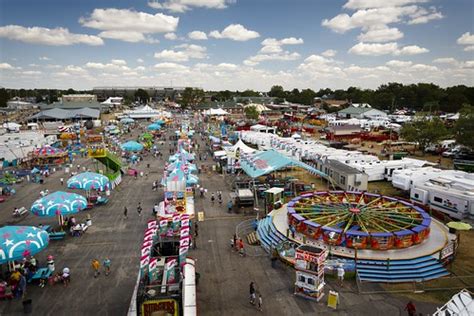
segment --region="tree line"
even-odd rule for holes
[[[474,87],[460,85],[444,88],[431,83],[422,83],[406,85],[392,82],[380,86],[376,89],[363,89],[356,87],[350,87],[346,89],[334,89],[327,88],[316,91],[309,89],[299,89],[285,90],[281,85],[274,85],[269,91],[261,92],[253,90],[235,91],[226,90],[218,91],[205,91],[201,89],[186,88],[181,95],[180,102],[184,107],[191,107],[201,103],[208,97],[213,101],[223,102],[231,100],[235,97],[247,97],[268,96],[276,98],[276,103],[287,102],[309,105],[313,104],[316,97],[327,99],[346,100],[353,103],[370,103],[373,107],[385,110],[391,110],[399,108],[407,108],[411,110],[434,112],[438,111],[449,112],[458,112],[464,105],[474,105]],[[64,90],[50,89],[9,89],[1,88],[0,93],[0,107],[6,106],[6,102],[14,96],[35,98],[36,102],[42,102],[51,103],[57,101],[61,95],[75,93],[92,93],[92,91],[77,91],[73,89]],[[148,97],[146,91],[139,89],[134,96],[135,101],[147,102]]]

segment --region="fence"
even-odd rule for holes
[[[401,283],[377,283],[361,281],[357,273],[356,277],[358,293],[363,294],[395,293],[419,293],[433,291],[437,291],[458,290],[465,289],[474,290],[474,275],[460,276],[449,276],[427,281],[423,281],[417,282],[417,281]]]
[[[236,226],[236,232],[235,232],[238,238],[242,238],[242,239],[245,243],[246,239],[246,236],[251,233],[255,232],[255,220],[254,218],[243,221]],[[267,254],[263,249],[262,247],[257,245],[257,246],[246,244],[245,251],[246,255],[254,257],[259,256],[266,256]],[[229,242],[230,244],[230,239]]]

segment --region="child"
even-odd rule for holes
[[[257,309],[260,311],[262,311],[262,297],[260,293],[259,292],[257,304]]]

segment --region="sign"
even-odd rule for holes
[[[166,313],[174,316],[178,316],[179,315],[178,306],[177,302],[175,300],[171,299],[162,299],[160,300],[155,300],[145,301],[142,305],[142,313],[140,313],[144,316],[150,316],[154,315],[155,312],[166,312]]]
[[[198,221],[200,222],[204,221],[204,212],[198,212]]]
[[[337,308],[338,300],[338,292],[337,292],[330,290],[329,292],[327,304],[328,307],[335,309]]]

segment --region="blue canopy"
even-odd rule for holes
[[[67,187],[71,189],[94,190],[99,190],[103,191],[110,187],[110,183],[108,177],[98,173],[89,172],[85,172],[74,176],[70,178],[67,182]]]
[[[153,123],[153,124],[148,125],[147,129],[152,131],[156,131],[161,129],[161,125]]]
[[[184,170],[186,166],[188,168],[189,172],[193,172],[197,171],[197,169],[196,165],[191,163],[180,161],[175,161],[175,162],[171,164],[167,167],[167,171],[170,172],[177,168],[181,168]]]
[[[144,146],[141,144],[135,141],[129,141],[121,145],[122,150],[127,151],[139,151],[143,150]]]
[[[39,252],[48,246],[49,240],[49,236],[46,231],[36,227],[30,226],[6,226],[0,228],[0,264],[7,263],[8,261],[19,260],[33,255]]]
[[[163,120],[159,119],[156,120],[152,123],[154,124],[163,125],[165,122]]]
[[[262,152],[252,155],[242,155],[240,160],[241,164],[241,168],[245,171],[246,174],[253,178],[268,174],[277,170],[285,168],[291,166],[297,166],[303,168],[307,170],[313,174],[317,174],[323,177],[327,177],[326,174],[300,161],[295,160],[288,157],[272,149],[267,151]]]
[[[71,215],[76,213],[86,208],[87,206],[87,202],[86,198],[78,194],[59,191],[57,191],[35,201],[30,209],[32,213],[38,216],[46,216],[50,217],[58,215]]]

